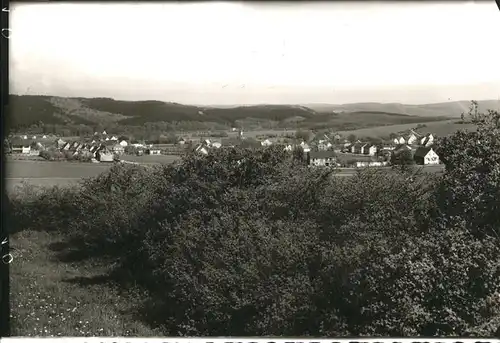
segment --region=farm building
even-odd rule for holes
[[[113,153],[107,150],[103,149],[96,153],[97,160],[101,162],[113,162],[114,160],[114,158]]]
[[[10,142],[11,152],[15,154],[30,154],[31,148],[30,140],[29,142],[27,139],[23,139],[13,138]]]
[[[430,147],[420,147],[415,151],[414,158],[414,159],[417,164],[424,165],[434,165],[439,164],[439,157],[435,151]]]
[[[123,147],[127,147],[128,146],[128,142],[126,140],[122,140],[118,143]]]
[[[147,149],[145,153],[148,155],[161,155],[161,150],[158,148],[150,148],[148,149]]]
[[[336,164],[336,155],[334,152],[330,151],[313,151],[308,153],[308,164],[312,166],[335,166]]]

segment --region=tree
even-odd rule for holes
[[[411,170],[414,165],[416,164],[413,157],[411,150],[403,149],[405,150],[398,151],[393,153],[391,157],[391,162],[392,166],[398,169],[405,170]]]
[[[310,131],[298,130],[295,135],[296,139],[301,140],[307,142],[309,141],[311,137],[311,133]]]
[[[296,146],[293,148],[292,155],[292,156],[294,160],[299,162],[300,163],[305,163],[306,161],[305,154],[303,148],[300,146]]]
[[[354,143],[355,142],[357,138],[356,135],[352,134],[349,134],[347,137],[348,141],[352,143]]]
[[[440,207],[447,217],[464,220],[470,230],[479,235],[500,236],[500,219],[498,215],[500,208],[498,200],[500,196],[500,113],[490,110],[486,113],[480,113],[477,109],[477,103],[472,101],[468,114],[472,121],[477,127],[476,131],[459,130],[454,134],[438,140],[436,149],[445,165],[446,170],[443,180],[440,196]]]

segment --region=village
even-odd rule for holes
[[[108,163],[127,160],[127,156],[169,155],[179,156],[189,152],[207,155],[211,149],[221,149],[239,146],[244,148],[255,149],[274,145],[279,146],[291,153],[298,150],[303,152],[304,162],[311,166],[324,167],[340,167],[345,168],[389,165],[405,151],[410,153],[414,163],[421,165],[440,165],[440,160],[434,148],[435,137],[431,134],[421,134],[417,130],[411,129],[391,139],[375,143],[333,133],[319,133],[307,139],[282,135],[262,136],[255,138],[246,136],[243,130],[233,128],[230,136],[221,138],[205,137],[187,138],[179,137],[175,143],[163,144],[152,144],[142,141],[135,141],[123,136],[109,134],[105,131],[99,133],[95,131],[94,136],[70,140],[63,139],[54,135],[18,135],[9,137],[6,141],[6,153],[12,156],[38,156],[51,161],[61,160],[100,163]]]

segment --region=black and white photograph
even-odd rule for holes
[[[12,2],[9,6],[9,94],[4,120],[4,225],[8,231],[10,307],[10,335],[28,337],[328,337],[500,337],[500,10],[492,1],[292,2]]]

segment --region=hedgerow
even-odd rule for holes
[[[446,155],[446,171],[443,176],[432,176],[414,169],[399,169],[389,172],[366,169],[349,178],[335,176],[335,171],[304,167],[281,150],[271,147],[256,151],[241,149],[223,149],[204,156],[190,155],[178,164],[152,168],[118,165],[96,178],[87,180],[78,188],[69,190],[55,189],[13,200],[15,217],[19,219],[19,228],[37,221],[37,228],[65,232],[71,238],[82,243],[89,255],[115,259],[114,275],[124,288],[133,283],[145,290],[144,319],[168,335],[200,336],[223,335],[378,336],[495,335],[500,323],[500,253],[498,204],[500,156],[495,138],[499,128],[495,113],[491,112],[478,121],[478,133],[460,132],[438,143],[440,153]]]

